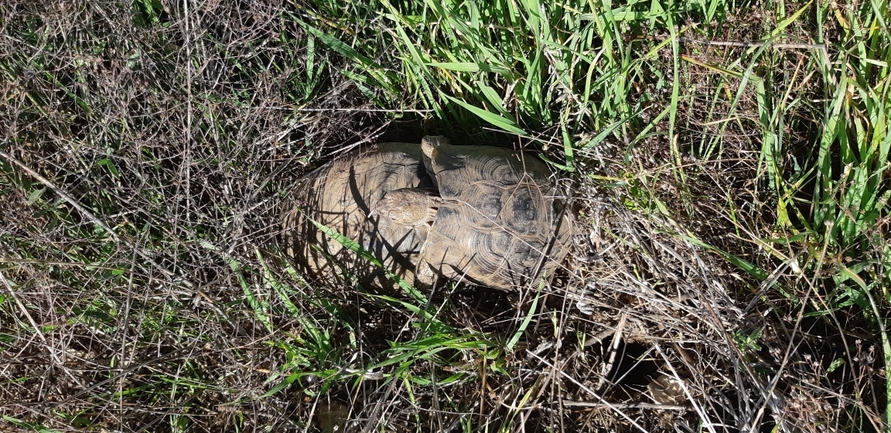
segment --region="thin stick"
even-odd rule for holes
[[[693,43],[703,45],[718,46],[741,47],[748,48],[766,46],[778,49],[818,49],[825,52],[827,48],[825,44],[790,43],[770,43],[748,42],[726,41],[717,41],[682,38],[678,38],[679,41]]]
[[[54,191],[67,202],[90,220],[101,227],[105,231],[116,241],[120,241],[119,237],[111,228],[85,208],[78,203],[75,199],[56,186],[47,179],[20,161],[4,151],[0,150],[0,156],[17,165],[35,179]]]

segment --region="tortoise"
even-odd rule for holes
[[[407,282],[426,289],[440,280],[461,281],[503,290],[515,288],[555,269],[568,252],[573,221],[550,178],[550,170],[542,161],[517,151],[489,146],[453,146],[442,136],[427,136],[420,144],[386,143],[333,162],[309,174],[298,183],[297,207],[286,214],[283,223],[289,253],[303,270],[331,283],[337,262],[361,281],[380,287],[394,286],[383,269],[361,258],[318,229],[308,218],[313,219],[354,241],[363,248],[387,270]]]

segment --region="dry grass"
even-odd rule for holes
[[[15,0],[0,5],[0,198],[0,424],[9,429],[60,431],[334,431],[341,425],[348,431],[676,431],[701,432],[884,431],[887,395],[881,334],[889,303],[884,289],[844,292],[845,268],[868,283],[887,281],[887,219],[881,206],[876,222],[866,227],[854,261],[876,263],[871,269],[853,268],[853,249],[804,229],[813,210],[805,188],[782,180],[819,181],[795,174],[816,164],[811,145],[822,135],[824,86],[812,68],[813,48],[767,48],[767,55],[752,56],[757,47],[721,45],[685,36],[629,63],[628,106],[607,107],[618,94],[599,86],[602,112],[583,106],[567,149],[560,120],[537,126],[530,120],[547,109],[520,106],[513,127],[530,128],[555,161],[574,151],[576,173],[570,175],[585,228],[577,239],[576,255],[548,285],[513,293],[455,287],[432,294],[425,305],[348,288],[310,286],[287,265],[276,241],[276,222],[296,177],[321,160],[354,145],[388,139],[418,141],[421,130],[455,121],[455,134],[484,140],[492,133],[471,134],[454,104],[432,107],[440,117],[421,126],[421,118],[379,106],[426,107],[447,99],[417,83],[415,96],[401,99],[387,87],[430,78],[388,66],[400,48],[387,45],[385,35],[340,17],[320,3],[312,6],[273,2],[136,3],[129,7],[99,2],[47,4]],[[720,40],[753,41],[778,20],[763,6],[761,15],[731,15],[712,30]],[[307,23],[338,32],[338,40],[368,49],[379,37],[385,45],[357,72],[342,47],[309,34]],[[748,63],[768,71],[779,100],[744,84]],[[601,141],[587,134],[631,113],[639,113]],[[569,93],[542,105],[575,104],[568,81],[540,85]],[[786,144],[765,150],[767,131],[782,131]],[[454,77],[456,89],[466,77],[443,69],[432,75]],[[802,18],[791,25],[800,35],[811,24]],[[669,41],[668,34],[625,41]],[[490,84],[501,92],[505,78],[497,75]],[[463,89],[470,105],[475,91]]]

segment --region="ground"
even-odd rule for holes
[[[0,346],[0,425],[24,431],[536,431],[760,432],[887,431],[890,349],[886,328],[889,306],[889,101],[887,3],[621,3],[458,2],[454,3],[281,1],[12,2],[0,3]],[[344,284],[325,287],[294,271],[282,250],[278,222],[299,177],[349,149],[383,141],[418,142],[424,134],[445,134],[455,143],[523,148],[542,157],[574,198],[580,229],[570,258],[548,280],[509,293],[454,284],[417,299]]]

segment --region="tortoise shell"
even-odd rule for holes
[[[543,162],[530,155],[508,149],[486,146],[453,146],[441,137],[424,137],[422,147],[425,168],[439,191],[441,202],[418,260],[418,279],[425,285],[440,277],[506,290],[515,288],[537,278],[543,272],[550,274],[565,257],[571,240],[572,218],[564,209],[564,203],[550,178],[551,172]]]

